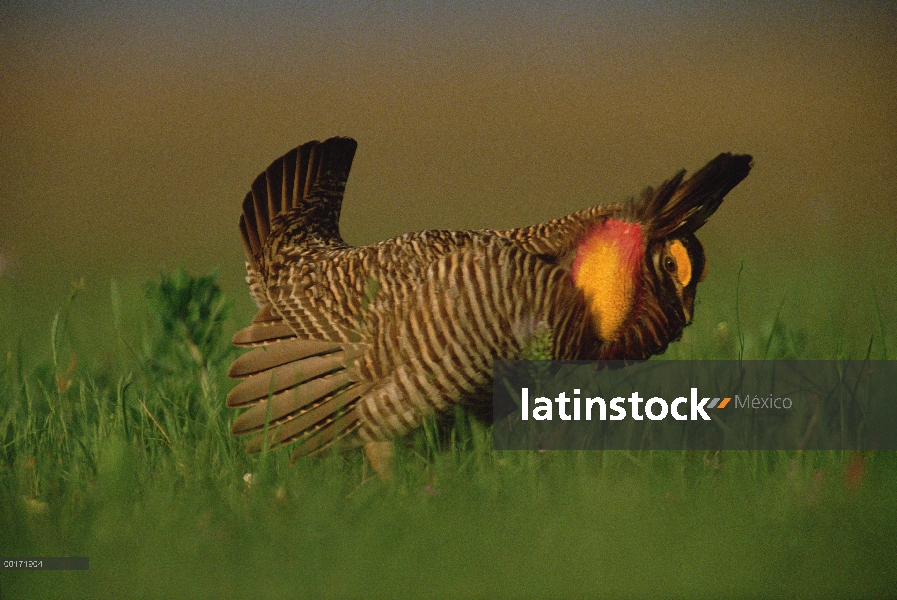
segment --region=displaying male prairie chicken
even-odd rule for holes
[[[511,230],[431,231],[408,234],[364,247],[349,247],[339,235],[339,218],[344,189],[357,144],[347,137],[303,144],[275,161],[256,179],[244,201],[240,227],[247,256],[247,282],[260,309],[252,324],[234,335],[235,346],[260,346],[234,361],[228,375],[244,379],[227,397],[229,408],[251,407],[234,421],[234,434],[256,434],[247,447],[252,452],[262,448],[266,422],[270,446],[296,442],[296,454],[313,454],[337,443],[340,449],[364,444],[376,467],[388,454],[385,443],[416,428],[431,411],[445,411],[460,402],[490,402],[493,359],[515,359],[538,328],[549,328],[553,342],[552,357],[558,359],[645,359],[666,349],[692,320],[696,287],[706,271],[705,253],[695,233],[718,208],[725,195],[750,172],[751,156],[722,153],[687,180],[683,170],[656,189],[649,188],[632,201],[592,207],[546,223]]]

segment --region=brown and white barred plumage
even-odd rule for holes
[[[297,454],[312,454],[339,440],[342,447],[393,439],[417,427],[425,415],[474,398],[488,397],[493,359],[516,357],[540,323],[546,323],[554,339],[553,356],[558,359],[643,359],[665,350],[690,320],[695,281],[686,293],[672,294],[657,259],[640,261],[639,286],[622,331],[612,339],[601,339],[584,293],[570,274],[582,238],[611,219],[637,224],[651,234],[644,241],[646,257],[671,236],[678,236],[688,248],[690,262],[703,269],[703,251],[693,234],[717,208],[724,195],[747,175],[751,157],[722,154],[684,183],[684,170],[656,190],[649,188],[635,201],[589,208],[554,221],[514,230],[432,231],[408,234],[364,247],[350,247],[340,238],[338,224],[343,192],[357,143],[347,138],[333,138],[322,143],[310,142],[283,156],[257,178],[245,200],[240,225],[247,254],[248,284],[260,309],[252,325],[234,335],[236,346],[262,346],[235,360],[229,375],[246,379],[228,395],[228,407],[252,407],[237,418],[233,430],[237,434],[262,432],[267,422],[271,445],[298,441]],[[264,441],[259,434],[248,444],[251,451],[260,449]]]

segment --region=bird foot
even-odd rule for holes
[[[386,442],[370,442],[364,445],[365,453],[372,466],[383,481],[390,482],[394,480],[394,475],[393,461],[395,453],[394,441],[388,441]]]

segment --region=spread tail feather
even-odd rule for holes
[[[307,237],[319,244],[342,244],[338,224],[343,194],[357,144],[353,139],[335,137],[322,142],[312,141],[295,148],[276,160],[256,178],[243,202],[243,213],[240,220],[240,230],[250,270],[258,272],[260,259],[271,235],[281,221],[288,228],[286,233],[300,243]]]
[[[270,302],[265,301],[258,312],[254,317],[251,325],[236,332],[232,339],[232,344],[239,347],[251,347],[271,344],[284,340],[295,338],[295,332],[277,314]]]
[[[252,375],[231,390],[227,397],[226,403],[228,407],[235,408],[253,405],[264,400],[271,394],[277,394],[282,391],[294,388],[297,384],[341,370],[345,356],[341,352],[309,357],[301,360],[295,360]]]
[[[259,452],[267,442],[270,448],[298,441],[295,455],[315,454],[341,440],[346,447],[361,444],[352,434],[361,426],[362,418],[357,404],[370,388],[369,382],[360,381],[349,367],[353,362],[352,356],[361,349],[357,345],[293,339],[270,343],[245,354],[233,363],[228,373],[232,378],[246,378],[227,395],[227,406],[233,408],[251,407],[235,420],[232,429],[233,434],[256,434],[247,445],[247,452]]]
[[[317,357],[335,352],[341,348],[338,343],[309,340],[289,339],[260,347],[237,358],[231,365],[227,375],[231,378],[236,379],[249,377],[306,357]]]
[[[340,390],[314,402],[312,398],[326,388],[327,381],[315,380],[320,382],[306,393],[292,393],[292,398],[281,397],[275,407],[276,397],[272,397],[271,416],[268,428],[268,447],[275,447],[298,441],[293,456],[316,454],[340,438],[344,441],[344,448],[360,445],[361,439],[345,440],[346,436],[356,431],[362,421],[358,405],[368,386],[364,384],[356,384]],[[264,427],[265,410],[260,410],[254,417],[262,421],[262,426],[254,431],[260,432],[247,445],[247,451],[251,453],[260,452],[265,442]],[[333,377],[337,383],[344,383],[344,377]],[[263,403],[250,410],[266,409]],[[274,420],[275,408],[281,416]]]
[[[232,344],[241,347],[252,347],[288,339],[295,338],[296,334],[284,321],[280,320],[267,323],[253,324],[236,332],[232,339]]]

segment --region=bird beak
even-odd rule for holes
[[[692,321],[694,305],[693,306],[693,301],[689,301],[686,299],[682,304],[682,312],[684,317],[685,325],[689,325]]]

